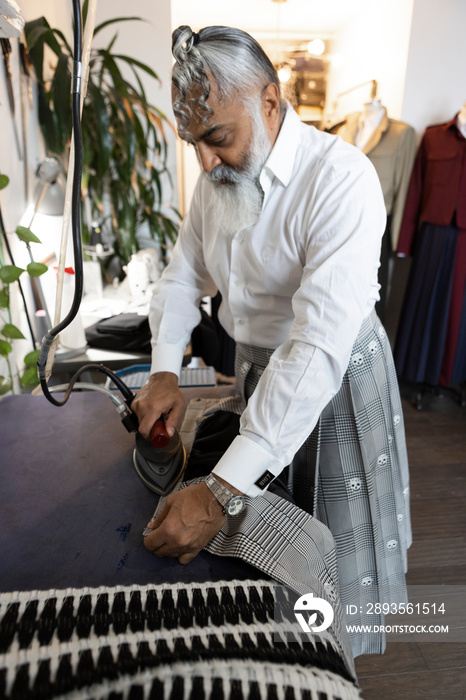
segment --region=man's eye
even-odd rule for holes
[[[208,140],[208,143],[213,146],[218,146],[225,145],[226,140],[226,136],[221,136],[223,137],[218,137],[214,139],[212,139],[212,138]]]

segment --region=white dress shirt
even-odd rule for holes
[[[152,372],[169,371],[179,374],[184,350],[199,319],[199,303],[204,296],[221,292],[223,302],[219,312],[220,323],[234,340],[251,345],[276,349],[241,419],[240,433],[214,469],[214,473],[251,497],[263,492],[255,483],[267,471],[277,477],[315,427],[322,409],[339,390],[359,328],[379,297],[377,277],[381,241],[386,221],[384,202],[378,177],[369,159],[356,148],[337,137],[308,126],[289,108],[274,146],[259,178],[265,195],[259,222],[231,236],[218,229],[209,206],[213,185],[200,176],[170,262],[160,280],[151,305],[150,318],[153,339]]]

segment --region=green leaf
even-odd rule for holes
[[[26,242],[30,242],[41,243],[40,239],[28,228],[23,226],[18,226],[16,229],[16,233],[20,240]]]
[[[112,55],[108,53],[108,51],[101,49],[98,53],[102,56],[103,62],[103,66],[108,72],[117,91],[116,93],[119,100],[121,100],[128,97],[127,83],[124,79],[118,66]]]
[[[159,77],[150,66],[147,65],[138,60],[126,55],[117,54],[113,54],[113,58],[121,60],[126,62],[132,66],[136,66],[147,73],[152,77],[157,80],[159,80]]]
[[[4,289],[0,289],[0,308],[8,308],[9,304],[9,297],[8,290],[9,289],[5,288]]]
[[[107,51],[110,52],[118,37],[118,32],[116,32],[107,47]]]
[[[32,262],[27,265],[27,270],[30,276],[35,277],[37,277],[47,272],[48,268],[45,264],[37,262]]]
[[[59,138],[59,130],[56,121],[56,116],[53,110],[51,109],[45,88],[39,82],[38,87],[38,111],[39,121],[46,145],[47,150],[54,154],[61,155],[64,147]]]
[[[14,339],[25,339],[25,337],[19,329],[14,325],[10,323],[6,323],[0,331],[0,332],[5,338]]]
[[[6,284],[10,284],[18,280],[20,276],[25,270],[14,265],[4,265],[0,270],[0,280]]]
[[[56,28],[52,28],[52,32],[62,40],[64,45],[66,48],[70,57],[74,56],[73,55],[73,52],[69,43],[68,43],[66,38],[62,31]]]
[[[36,367],[29,367],[20,378],[21,384],[28,387],[34,387],[39,383],[39,379]]]
[[[8,185],[9,181],[9,180],[8,176],[4,174],[0,174],[0,190],[4,188]]]
[[[44,65],[44,46],[48,45],[55,54],[59,56],[62,50],[60,45],[55,37],[54,33],[44,16],[25,24],[25,31],[26,41],[30,59],[38,80],[41,85],[44,81],[43,71]]]
[[[97,139],[97,147],[95,150],[97,161],[94,165],[101,178],[105,176],[108,170],[111,156],[113,143],[112,134],[110,130],[110,121],[107,107],[99,89],[93,83],[89,82],[88,87],[88,92],[92,100],[92,105],[93,109],[92,113],[87,108],[86,116],[91,126],[90,130],[85,132],[86,136],[82,135],[84,139],[94,145]]]
[[[83,28],[85,27],[87,19],[88,9],[88,0],[84,0],[82,7],[82,22]]]
[[[37,45],[40,45],[47,44],[58,57],[62,50],[60,45],[55,36],[57,32],[51,28],[44,16],[34,21],[29,23],[30,27],[27,33],[27,40],[29,51],[32,52]]]
[[[68,58],[66,54],[62,53],[59,57],[53,79],[51,90],[53,93],[53,105],[56,118],[56,122],[60,131],[60,147],[62,143],[64,147],[70,137],[72,125],[70,88],[71,84],[71,76],[68,66]]]
[[[147,21],[140,17],[132,16],[130,17],[120,17],[111,19],[104,22],[96,26],[94,30],[94,36],[103,29],[107,26],[117,22],[128,21]]]
[[[0,355],[4,356],[5,357],[12,352],[12,345],[8,342],[1,339],[0,340]]]
[[[39,358],[40,352],[40,350],[33,350],[24,357],[24,364],[29,367],[35,367]]]
[[[10,391],[11,389],[11,381],[5,379],[5,377],[1,376],[0,377],[0,395],[4,395]]]

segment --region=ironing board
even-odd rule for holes
[[[53,407],[43,397],[15,396],[0,400],[0,573],[0,696],[5,698],[110,697],[202,700],[285,697],[289,700],[352,700],[360,696],[346,649],[324,637],[303,641],[283,638],[277,645],[272,576],[235,556],[217,556],[204,550],[186,567],[174,560],[156,558],[142,546],[142,532],[157,504],[157,497],[140,482],[132,465],[133,435],[126,433],[109,398],[93,392],[75,392],[64,408]]]

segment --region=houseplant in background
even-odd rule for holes
[[[7,369],[7,377],[0,374],[0,397],[10,392],[14,393],[19,381],[23,387],[34,387],[39,383],[36,366],[39,354],[39,350],[34,349],[35,341],[31,326],[30,326],[33,350],[28,353],[23,360],[25,367],[20,376],[12,359],[14,341],[26,339],[23,333],[13,322],[10,306],[10,285],[19,282],[21,276],[27,272],[33,278],[40,276],[47,271],[47,265],[37,262],[29,262],[26,270],[15,265],[13,259],[8,263],[4,254],[3,245],[9,250],[8,240],[4,228],[2,215],[0,209],[0,357]],[[32,242],[40,243],[40,241],[30,229],[19,225],[16,229],[16,234],[20,240],[27,244]],[[5,188],[9,182],[8,176],[0,173],[0,190]],[[27,314],[26,304],[21,288],[21,293]]]
[[[167,168],[167,143],[165,130],[172,127],[163,113],[148,102],[141,75],[145,74],[153,80],[160,79],[152,68],[134,58],[114,52],[116,33],[106,48],[91,48],[90,71],[83,113],[83,241],[88,242],[93,220],[98,221],[104,233],[110,229],[111,243],[115,252],[112,268],[121,269],[139,248],[137,232],[142,230],[157,242],[161,259],[166,260],[167,248],[176,241],[180,216],[174,207],[164,205],[162,189],[172,181]],[[65,170],[71,136],[71,79],[72,51],[63,33],[58,29],[51,27],[44,16],[25,24],[25,32],[28,54],[37,79],[39,121],[48,154],[58,157]],[[138,17],[111,18],[95,27],[94,36],[110,25],[130,21],[144,21]],[[85,25],[88,3],[83,2],[83,20]]]

